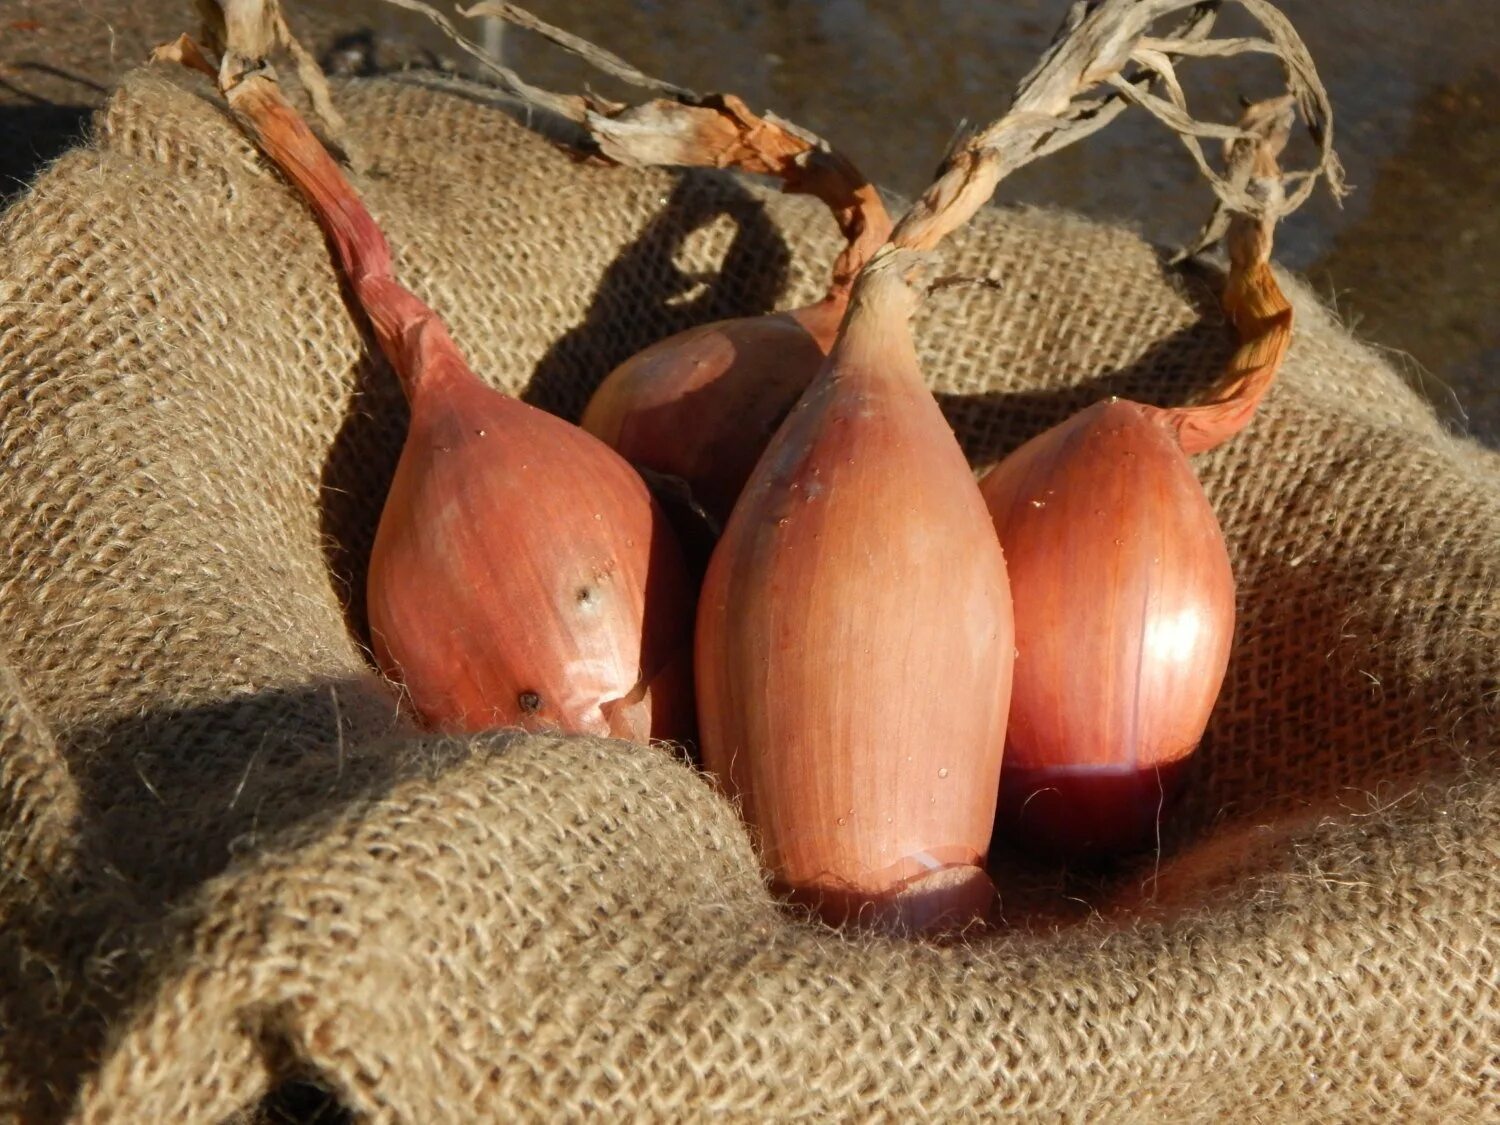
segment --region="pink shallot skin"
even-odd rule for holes
[[[643,743],[650,739],[689,740],[692,735],[691,639],[692,589],[679,548],[642,479],[621,457],[575,426],[470,379],[457,377],[444,386],[428,379],[413,398],[410,429],[377,534],[368,581],[371,632],[381,667],[403,684],[417,712],[436,729],[459,732],[508,727],[619,737]]]
[[[1001,796],[1001,831],[1025,847],[1077,856],[1096,856],[1150,845],[1210,717],[1226,672],[1234,626],[1235,585],[1221,528],[1171,424],[1154,408],[1121,399],[1096,404],[1025,444],[984,477],[980,485],[1007,557],[1015,605],[1017,656]]]
[[[515,727],[626,738],[687,740],[692,732],[691,643],[694,615],[693,585],[666,516],[634,469],[608,446],[576,427],[489,387],[470,369],[439,316],[397,280],[385,235],[329,154],[270,78],[254,75],[230,89],[229,98],[257,143],[308,201],[409,402],[411,423],[376,536],[367,585],[370,624],[377,660],[426,723],[445,732]]]
[[[684,480],[697,503],[722,526],[771,437],[822,366],[847,304],[845,297],[831,297],[816,304],[789,312],[715,322],[687,330],[637,353],[614,370],[593,394],[581,421],[582,427],[616,449],[632,464]]]
[[[994,823],[1014,648],[1005,560],[963,454],[921,377],[907,321],[914,299],[893,271],[871,270],[857,288],[844,330],[825,367],[775,436],[740,498],[709,565],[698,615],[696,673],[704,764],[740,803],[777,887],[835,924],[854,922],[904,933],[933,932],[984,918],[994,890],[983,868]]]

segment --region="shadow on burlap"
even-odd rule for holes
[[[1494,455],[1452,439],[1394,373],[1293,285],[1299,331],[1282,381],[1247,435],[1197,462],[1228,536],[1240,586],[1240,621],[1229,676],[1183,807],[1156,855],[1110,873],[1038,872],[1014,855],[997,855],[1008,928],[973,943],[933,949],[837,935],[790,917],[769,898],[736,814],[690,767],[655,749],[533,737],[428,738],[411,729],[358,643],[362,567],[405,422],[398,388],[349,313],[315,224],[191,78],[137,71],[100,115],[92,145],[67,154],[0,221],[0,406],[6,471],[0,482],[0,662],[0,1108],[31,1121],[275,1121],[337,1105],[375,1121],[645,1117],[939,1119],[1010,1112],[1045,1120],[1473,1120],[1499,1110],[1500,805],[1494,730],[1500,614],[1500,475]],[[401,275],[446,318],[477,371],[569,416],[613,364],[670,330],[815,295],[837,236],[817,205],[718,176],[626,172],[577,163],[494,108],[393,79],[341,84],[339,102],[372,166],[357,182],[392,238]],[[1136,235],[1053,212],[991,210],[954,242],[944,269],[1000,282],[938,292],[917,324],[924,366],[977,465],[1107,392],[1172,402],[1201,389],[1230,351],[1209,278],[1172,273]]]

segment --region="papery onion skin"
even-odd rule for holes
[[[740,802],[777,887],[835,924],[852,921],[908,934],[945,929],[983,918],[994,894],[983,868],[994,820],[1014,650],[1010,600],[1004,558],[964,457],[919,372],[899,280],[868,276],[826,368],[795,407],[752,475],[712,558],[700,600],[695,654],[703,763]]]
[[[891,223],[879,193],[848,160],[814,137],[775,118],[756,116],[740,98],[723,94],[692,105],[663,99],[613,117],[592,115],[588,124],[603,152],[622,162],[710,167],[777,176],[787,191],[812,195],[827,204],[847,243],[834,261],[827,296],[814,304],[788,311],[720,321],[681,332],[628,359],[605,378],[586,407],[581,424],[642,469],[678,478],[713,525],[721,528],[773,433],[820,369],[841,325],[856,276],[890,234]]]
[[[407,398],[412,420],[381,516],[367,582],[369,622],[377,660],[426,724],[454,732],[513,727],[626,738],[686,740],[692,733],[691,642],[694,617],[693,588],[665,515],[637,473],[616,452],[575,426],[486,386],[469,368],[437,314],[396,280],[385,235],[322,145],[269,77],[256,75],[236,84],[228,96],[258,144],[307,199]]]
[[[697,503],[720,525],[727,520],[734,504],[771,437],[821,367],[846,307],[846,299],[836,297],[790,312],[720,321],[690,329],[645,349],[618,366],[594,392],[580,424],[635,465],[684,480]]]
[[[1207,725],[1226,672],[1233,634],[1235,593],[1231,566],[1220,525],[1172,428],[1154,408],[1118,399],[1095,404],[1022,446],[982,479],[980,486],[1006,554],[1015,605],[1017,657],[1001,798],[1001,831],[1028,849],[1077,857],[1096,857],[1151,845]]]
[[[619,737],[633,741],[692,738],[691,635],[692,591],[679,549],[641,478],[612,450],[563,420],[460,376],[443,385],[423,384],[413,400],[409,433],[377,532],[368,583],[371,633],[380,665],[404,687],[422,718],[436,729],[459,732],[508,727]]]

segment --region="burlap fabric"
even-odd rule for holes
[[[3,413],[0,729],[0,1106],[24,1120],[157,1121],[284,1120],[319,1111],[318,1087],[361,1120],[416,1122],[531,1119],[970,1119],[1153,1121],[1478,1120],[1500,1112],[1500,790],[1494,724],[1500,615],[1500,474],[1496,457],[1450,438],[1394,373],[1294,286],[1300,327],[1283,380],[1246,436],[1197,463],[1232,544],[1242,611],[1229,679],[1179,817],[1157,856],[1104,876],[1043,873],[1001,854],[1007,927],[993,937],[943,949],[848,938],[788,916],[768,896],[736,814],[690,767],[661,751],[585,740],[422,737],[405,722],[357,643],[360,572],[405,422],[399,391],[347,308],[315,224],[191,78],[138,71],[100,115],[93,144],[64,156],[0,221],[0,409]],[[623,172],[575,162],[490,105],[389,80],[340,85],[336,94],[372,166],[358,182],[392,238],[402,276],[444,315],[479,372],[569,415],[614,362],[686,324],[812,296],[836,241],[819,206],[718,176]],[[917,323],[924,366],[978,465],[1105,393],[1180,400],[1210,379],[1230,348],[1206,279],[1175,274],[1135,234],[1052,213],[993,210],[955,240],[944,269],[1000,282],[939,291]]]

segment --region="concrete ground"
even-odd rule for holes
[[[1363,338],[1384,347],[1454,426],[1500,449],[1500,54],[1500,4],[1473,0],[1280,0],[1317,60],[1337,107],[1339,148],[1354,190],[1341,209],[1320,198],[1284,224],[1276,258],[1307,276]],[[960,121],[986,121],[1004,108],[1008,93],[1046,43],[1066,4],[1056,0],[530,0],[532,11],[622,54],[646,70],[700,90],[729,90],[821,133],[853,156],[874,179],[902,193],[920,190]],[[77,140],[113,80],[159,43],[194,25],[188,0],[5,0],[0,7],[0,199],[15,193],[36,168]],[[1063,206],[1091,215],[1124,219],[1156,241],[1176,244],[1197,228],[1210,200],[1185,154],[1150,121],[1125,119],[1092,141],[1022,173],[1007,184],[1001,198]],[[377,0],[284,0],[294,25],[335,69],[361,70],[459,59],[426,23]],[[600,80],[525,32],[507,31],[498,43],[506,61],[544,84],[575,89]],[[1190,93],[1205,110],[1232,117],[1235,95],[1264,93],[1275,72],[1244,65],[1201,64]]]

